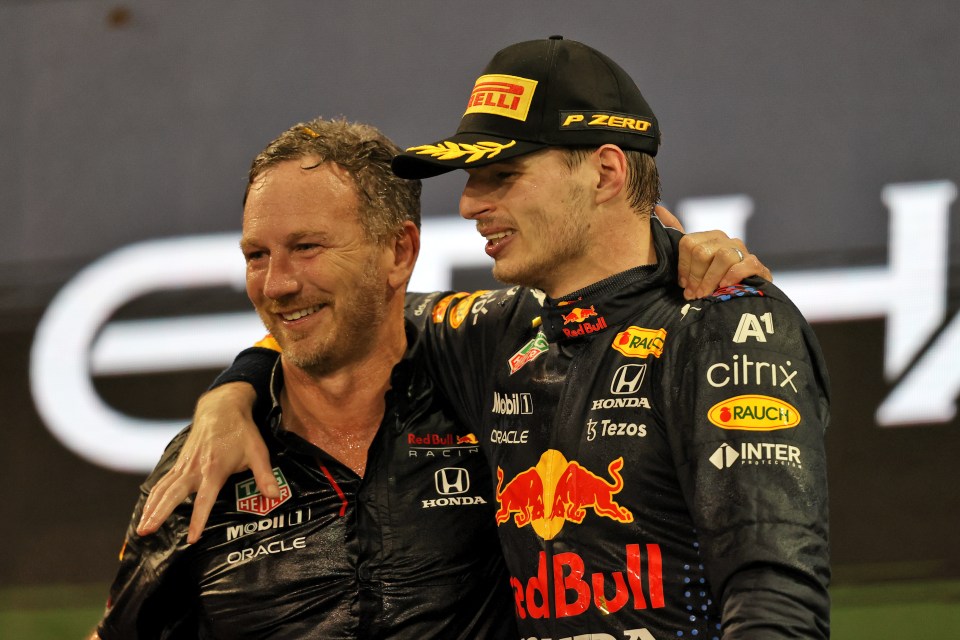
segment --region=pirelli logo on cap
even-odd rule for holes
[[[654,124],[649,120],[630,115],[610,112],[588,111],[560,111],[560,130],[587,130],[604,129],[654,137],[656,136]]]
[[[478,77],[472,92],[464,115],[475,113],[484,113],[512,118],[522,121],[526,120],[538,81],[515,76],[494,74]]]

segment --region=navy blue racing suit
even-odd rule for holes
[[[795,306],[774,285],[755,278],[688,303],[675,283],[677,238],[656,222],[651,225],[659,263],[623,272],[556,301],[525,288],[431,298],[432,320],[421,320],[433,375],[473,424],[496,479],[497,525],[507,561],[521,637],[541,640],[586,637],[593,639],[825,638],[829,636],[829,569],[827,487],[824,434],[829,418],[827,373],[816,337]]]

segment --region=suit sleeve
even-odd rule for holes
[[[155,534],[144,537],[138,536],[135,530],[150,488],[158,481],[174,462],[188,431],[184,430],[172,441],[155,470],[143,485],[120,554],[120,561],[116,577],[110,589],[106,610],[96,632],[102,640],[184,640],[198,637],[196,583],[189,570],[189,550],[186,543],[186,536],[192,499],[180,506]]]
[[[509,333],[522,326],[529,326],[532,318],[536,316],[536,308],[530,305],[530,295],[524,289],[516,287],[511,289],[487,291],[421,294],[409,294],[407,300],[407,319],[414,322],[421,336],[419,348],[423,349],[425,357],[434,379],[454,406],[459,418],[475,430],[479,430],[479,421],[486,398],[485,392],[499,367],[509,369],[508,355],[504,355],[505,345],[509,345]],[[525,317],[526,321],[517,321],[518,317]]]
[[[257,395],[257,399],[253,409],[254,418],[259,419],[267,415],[271,406],[270,386],[272,373],[275,364],[280,355],[279,346],[273,339],[269,338],[257,344],[266,346],[254,346],[240,352],[231,365],[217,376],[210,389],[232,382],[245,382],[253,386]]]
[[[827,481],[824,435],[829,418],[828,378],[814,333],[794,306],[772,287],[764,294],[713,303],[693,326],[678,329],[678,349],[672,353],[665,376],[670,437],[679,479],[699,536],[706,569],[722,603],[724,639],[829,638],[829,563]]]

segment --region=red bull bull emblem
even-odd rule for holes
[[[560,451],[550,449],[544,452],[536,465],[520,473],[503,486],[503,470],[498,467],[497,499],[500,506],[496,514],[497,525],[505,524],[513,513],[517,528],[530,524],[538,536],[547,541],[557,535],[568,520],[580,525],[590,509],[597,515],[625,523],[633,522],[633,514],[614,500],[613,496],[621,491],[624,485],[620,471],[623,466],[623,457],[618,458],[610,463],[607,470],[612,482],[591,472],[575,461],[568,461]]]
[[[236,495],[236,510],[257,515],[264,516],[288,500],[292,494],[289,485],[279,467],[274,467],[273,472],[280,489],[280,497],[276,499],[267,498],[260,493],[253,478],[237,483],[235,487]]]
[[[474,445],[478,444],[478,439],[474,433],[470,433],[463,436],[457,436],[456,440],[456,444],[467,444]]]
[[[566,314],[560,314],[565,324],[562,328],[563,332],[567,338],[573,338],[595,333],[607,328],[607,323],[605,317],[599,316],[594,305],[587,308],[576,307]],[[569,328],[565,326],[569,324],[573,324],[578,325],[574,328]],[[592,317],[597,318],[593,323],[587,320]]]
[[[596,317],[597,315],[595,308],[596,307],[592,305],[586,309],[578,307],[573,308],[568,314],[564,314],[561,316],[565,324],[576,323],[581,323],[590,317]]]

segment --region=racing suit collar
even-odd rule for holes
[[[646,290],[672,285],[680,291],[676,281],[677,259],[677,247],[681,234],[672,229],[668,230],[655,218],[651,216],[651,232],[657,257],[657,264],[634,267],[594,283],[582,289],[556,299],[546,298],[541,311],[542,330],[549,342],[560,342],[585,339],[605,332],[608,328],[616,327],[636,313],[638,298]]]
[[[417,366],[422,350],[417,329],[414,324],[404,319],[407,348],[402,359],[395,365],[391,373],[391,387],[387,392],[387,415],[394,406],[398,419],[393,422],[398,431],[402,430],[406,417],[421,404],[428,401],[433,391],[433,383],[427,374],[425,366]],[[274,438],[280,437],[280,433],[285,433],[281,427],[282,409],[279,401],[284,382],[282,356],[277,358],[272,370],[270,383],[271,407],[267,417],[268,429],[260,431],[269,431]]]

